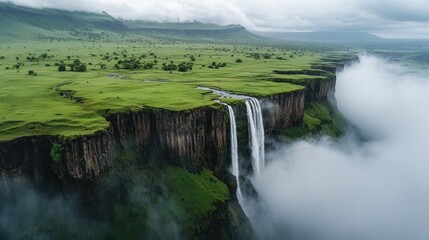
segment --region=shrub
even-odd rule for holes
[[[28,75],[33,76],[37,76],[37,75],[34,70],[29,70],[28,73]]]
[[[193,63],[187,62],[183,62],[179,64],[178,67],[178,71],[182,72],[186,72],[192,70],[193,66]]]
[[[58,71],[62,72],[65,71],[66,71],[66,66],[63,64],[62,64],[58,66]]]
[[[242,63],[243,62],[242,59],[236,59],[236,61],[234,62],[238,63]]]
[[[227,64],[225,63],[220,63],[212,62],[212,64],[208,66],[209,68],[214,69],[218,69],[224,67],[226,67]]]
[[[154,63],[146,63],[143,65],[143,69],[152,69],[154,65]]]
[[[77,66],[76,65],[75,70],[77,72],[84,72],[88,69],[87,68],[85,64],[81,64]]]
[[[178,67],[172,62],[169,64],[163,63],[162,69],[166,71],[173,71],[177,70]]]
[[[269,59],[273,56],[272,55],[268,53],[264,53],[263,56],[264,59]]]
[[[62,160],[62,152],[63,148],[61,144],[53,144],[52,149],[51,147],[50,155],[53,161],[56,162],[61,162]]]

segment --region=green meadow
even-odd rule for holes
[[[285,78],[300,82],[316,77],[299,74],[275,74],[273,70],[302,70],[311,69],[312,65],[321,63],[325,55],[309,50],[292,50],[280,47],[263,47],[256,45],[228,45],[204,43],[187,44],[183,43],[169,44],[155,43],[151,44],[146,42],[141,44],[127,43],[118,44],[91,42],[58,42],[53,43],[33,42],[24,44],[18,43],[0,44],[0,141],[9,141],[20,137],[40,135],[57,135],[71,138],[96,132],[105,129],[109,124],[105,117],[114,113],[139,110],[147,108],[180,111],[201,107],[217,105],[212,101],[218,97],[206,91],[196,89],[196,87],[208,87],[241,94],[258,97],[303,89],[303,87],[284,82],[275,82],[274,78]],[[177,70],[165,70],[165,66],[174,65],[179,67],[181,63],[191,64],[193,69]],[[77,59],[86,69],[81,72],[71,71],[72,65]],[[58,71],[61,65],[65,67],[65,71]],[[137,61],[141,66],[136,67],[132,65]]]

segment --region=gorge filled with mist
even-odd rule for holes
[[[427,160],[428,153],[429,119],[429,101],[427,97],[429,90],[429,80],[425,72],[390,62],[386,59],[370,55],[360,55],[360,62],[348,67],[342,72],[338,73],[336,99],[339,110],[358,130],[352,127],[342,139],[333,140],[325,137],[278,146],[278,150],[268,154],[266,170],[251,180],[262,199],[256,203],[250,199],[244,208],[255,215],[250,217],[255,228],[262,238],[282,239],[286,228],[290,229],[291,239],[395,239],[427,239],[429,235],[427,224],[429,217],[429,208],[427,204],[429,197],[427,172],[429,168]]]

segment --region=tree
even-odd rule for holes
[[[77,72],[84,72],[88,69],[87,68],[85,64],[81,64],[77,66],[76,65],[75,70]]]
[[[177,70],[177,65],[176,65],[172,62],[169,64],[163,63],[162,69],[166,71],[173,71]]]
[[[186,72],[192,70],[193,66],[193,63],[187,62],[189,63],[185,62],[183,62],[179,64],[178,67],[178,71],[182,72]]]
[[[66,66],[63,64],[62,64],[58,66],[58,71],[62,72],[65,71],[66,71]]]

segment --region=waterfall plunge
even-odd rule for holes
[[[231,143],[231,151],[232,167],[232,171],[233,175],[236,177],[237,188],[237,192],[236,192],[238,200],[241,206],[243,199],[240,186],[239,177],[239,173],[238,152],[238,146],[237,135],[236,124],[235,115],[233,110],[232,107],[227,104],[223,103],[220,103],[224,105],[228,108],[228,110],[230,118],[230,123]]]
[[[259,175],[264,167],[265,165],[265,138],[263,122],[262,112],[260,104],[258,99],[250,97],[243,95],[234,94],[219,90],[212,89],[205,87],[197,87],[197,89],[211,91],[215,94],[228,98],[233,98],[240,99],[244,100],[246,105],[249,129],[249,144],[251,149],[252,165],[255,175]],[[222,103],[218,100],[215,101],[217,102],[229,107],[229,105]],[[237,167],[238,165],[238,159],[237,161]],[[238,166],[237,169],[238,172]]]
[[[265,165],[265,139],[263,121],[262,112],[261,107],[259,101],[255,98],[248,98],[245,102],[246,106],[248,119],[250,140],[249,143],[251,150],[252,164],[255,175],[259,175],[264,167]]]

